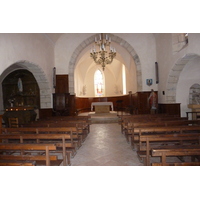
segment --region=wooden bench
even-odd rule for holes
[[[161,127],[153,127],[135,128],[132,132],[131,141],[131,145],[133,149],[135,148],[135,144],[137,144],[141,141],[139,141],[139,136],[143,135],[152,134],[164,134],[175,133],[179,134],[184,133],[199,133],[200,131],[200,126],[165,126]]]
[[[81,145],[81,138],[78,134],[77,129],[76,127],[22,127],[18,128],[3,128],[1,129],[2,133],[20,133],[20,134],[25,133],[45,134],[49,133],[53,134],[54,132],[55,134],[62,133],[68,133],[72,134],[73,141],[77,144],[77,148],[79,148]],[[68,140],[71,141],[71,140],[72,139]]]
[[[61,147],[63,158],[63,165],[71,165],[71,161],[70,156],[72,152],[73,151],[75,150],[75,146],[72,139],[70,143],[65,141],[68,140],[72,138],[69,134],[2,134],[0,137],[2,139],[7,142],[8,144],[10,140],[15,140],[15,143],[9,143],[11,144],[22,143],[26,143],[28,142],[32,144],[33,143],[38,143],[38,144],[42,143],[55,144],[56,148],[57,147],[55,152],[57,153],[61,152],[59,150]],[[67,157],[67,162],[66,159],[66,155]]]
[[[55,144],[57,148],[57,153],[60,148],[62,148],[63,158],[63,164],[66,165],[66,164],[71,165],[71,163],[70,156],[74,156],[76,152],[77,146],[74,142],[74,137],[72,133],[73,128],[50,128],[46,127],[48,128],[16,128],[18,129],[10,128],[3,128],[3,132],[5,133],[0,135],[0,139],[4,139],[7,142],[14,140],[18,142],[22,143],[30,141],[32,143],[34,142],[39,143],[46,142]],[[66,152],[67,154],[67,163],[66,160]],[[14,133],[14,134],[11,133],[15,132]]]
[[[123,132],[126,128],[129,125],[127,124],[138,123],[161,123],[169,121],[182,121],[182,120],[184,121],[189,120],[187,118],[183,117],[178,117],[174,116],[174,117],[170,115],[171,116],[167,115],[168,116],[164,115],[162,115],[164,116],[156,114],[158,115],[153,116],[155,115],[141,115],[140,117],[136,117],[137,115],[133,117],[123,118],[125,119],[121,120],[121,130],[122,134]]]
[[[171,165],[176,166],[200,166],[200,162],[195,162],[193,159],[194,156],[200,156],[200,145],[181,146],[179,146],[181,145],[177,146],[169,146],[153,148],[151,151],[151,156],[157,156],[161,157],[161,162],[159,163],[152,163],[152,166],[167,166]],[[166,159],[168,157],[172,157],[173,156],[179,157],[177,156],[190,156],[191,158],[191,162],[167,162]]]
[[[50,151],[54,151],[56,150],[56,146],[53,144],[23,144],[17,143],[13,144],[9,143],[0,143],[0,151],[1,153],[0,158],[2,166],[4,162],[4,166],[5,165],[9,163],[19,163],[22,161],[26,160],[30,161],[44,160],[46,164],[46,166],[50,166],[51,165],[51,161],[54,160],[59,161],[60,164],[62,161],[63,160],[59,160],[54,156],[50,156]],[[44,155],[34,155],[35,152],[41,152],[46,154]],[[23,154],[28,152],[30,154],[28,155],[22,155],[22,151],[23,153]],[[13,153],[18,154],[20,155],[12,155]]]
[[[151,122],[153,121],[147,122],[137,122],[129,123],[123,128],[126,139],[129,144],[130,140],[130,139],[133,133],[133,130],[136,128],[143,128],[148,127],[146,128],[153,127],[163,127],[168,126],[166,127],[175,126],[199,126],[200,124],[200,120],[174,120],[170,121],[165,121]]]
[[[72,116],[74,117],[70,116],[59,116],[55,117],[51,117],[43,119],[41,119],[36,122],[32,122],[32,123],[43,122],[47,123],[50,122],[57,122],[55,123],[64,122],[72,123],[81,124],[79,123],[83,124],[84,124],[84,125],[88,130],[89,131],[90,131],[91,119],[91,117],[89,116]]]
[[[34,128],[41,127],[39,128],[44,127],[44,128],[47,127],[55,128],[60,127],[60,128],[64,127],[62,128],[69,127],[73,127],[74,129],[73,133],[77,133],[75,134],[79,135],[80,140],[81,140],[79,144],[80,144],[79,148],[81,146],[81,142],[82,144],[85,140],[89,132],[89,125],[87,126],[84,122],[84,126],[82,123],[77,123],[75,122],[71,123],[64,121],[36,121],[38,122],[31,123],[24,125],[24,129],[26,127],[36,127]]]
[[[34,162],[30,161],[10,161],[4,160],[2,163],[0,159],[0,166],[35,166],[35,162],[33,161]]]
[[[187,144],[199,144],[200,138],[200,134],[198,133],[191,133],[189,134],[171,134],[153,135],[141,135],[140,138],[140,143],[139,148],[137,152],[139,157],[144,158],[144,164],[148,166],[149,164],[150,166],[150,152],[151,148],[155,147],[155,145],[160,145],[161,143],[166,145],[170,145],[168,144],[171,143],[183,145],[184,143]]]

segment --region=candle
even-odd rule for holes
[[[105,50],[105,47],[103,43],[102,45],[102,49]]]

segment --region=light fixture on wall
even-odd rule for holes
[[[53,71],[53,87],[56,88],[56,68],[54,66]]]
[[[111,47],[111,38],[107,36],[106,34],[104,39],[104,34],[103,34],[102,32],[99,36],[99,38],[98,40],[95,36],[95,43],[93,48],[91,48],[90,56],[92,57],[94,61],[97,65],[101,65],[104,71],[106,65],[112,63],[113,59],[116,55],[116,51],[115,48]],[[99,50],[97,53],[96,49],[96,45],[99,46]]]

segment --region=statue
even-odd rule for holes
[[[19,92],[23,92],[23,86],[21,78],[19,78],[18,81],[18,88]]]
[[[152,88],[150,96],[148,98],[148,102],[150,106],[151,110],[151,114],[155,114],[157,109],[157,96],[153,89]]]
[[[194,90],[192,94],[193,102],[191,103],[198,105],[200,104],[200,94],[195,91]]]

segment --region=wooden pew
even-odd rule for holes
[[[50,134],[56,133],[54,134],[63,133],[71,133],[73,138],[73,141],[77,144],[77,148],[79,148],[81,145],[81,139],[78,134],[77,132],[77,128],[75,127],[44,127],[40,127],[36,126],[38,127],[29,127],[11,128],[3,128],[0,130],[4,133],[28,133],[43,134],[52,133]],[[71,142],[71,139],[70,140]]]
[[[146,128],[153,127],[161,127],[168,126],[166,127],[175,126],[200,126],[200,120],[173,120],[171,121],[165,121],[151,122],[153,121],[145,122],[138,122],[128,123],[126,127],[124,128],[124,132],[126,139],[129,144],[130,141],[131,136],[132,138],[133,130],[136,128],[143,128],[148,127]]]
[[[150,152],[151,148],[155,147],[155,145],[160,145],[161,143],[167,145],[169,145],[169,143],[179,144],[183,145],[184,143],[187,144],[191,144],[196,143],[194,144],[199,144],[200,138],[200,134],[198,133],[190,133],[188,134],[171,134],[153,135],[141,135],[140,138],[140,144],[138,152],[137,150],[138,156],[139,156],[144,158],[145,162],[144,164],[148,166],[150,165]]]
[[[66,165],[71,165],[70,155],[74,156],[76,151],[76,145],[74,144],[72,132],[73,128],[16,128],[18,129],[12,128],[4,128],[3,131],[5,134],[0,135],[0,139],[5,139],[8,143],[8,140],[18,140],[18,142],[23,143],[28,141],[40,143],[45,142],[51,143],[55,144],[57,148],[57,153],[60,148],[62,148],[63,158],[63,164]],[[66,159],[66,152],[67,154],[67,162]],[[14,132],[16,134],[10,134]]]
[[[200,126],[164,126],[162,127],[153,127],[135,128],[132,132],[131,141],[131,145],[133,149],[135,148],[135,144],[138,144],[140,142],[140,138],[139,136],[146,134],[163,134],[175,133],[179,134],[184,133],[199,133],[200,131]]]
[[[6,144],[7,142],[8,144],[10,140],[15,140],[15,143],[10,143],[11,144],[22,143],[26,143],[28,142],[32,144],[33,143],[38,143],[38,144],[42,143],[55,144],[56,148],[57,147],[55,152],[58,153],[61,151],[57,151],[61,148],[63,157],[63,165],[71,165],[70,155],[73,149],[74,151],[75,147],[75,146],[72,139],[71,143],[65,141],[66,139],[68,140],[72,138],[69,134],[2,134],[0,137],[1,139],[6,140]],[[41,160],[39,157],[38,158],[38,160]],[[66,156],[67,156],[67,160],[66,161]],[[40,163],[42,163],[41,161]],[[67,152],[67,155],[66,154]]]
[[[43,119],[38,120],[37,122],[42,122],[46,123],[51,122],[57,123],[62,122],[70,123],[74,123],[79,125],[79,123],[80,125],[81,123],[85,130],[86,128],[89,134],[90,130],[91,120],[91,116],[54,116],[56,117],[51,117]],[[35,121],[34,123],[36,123]]]
[[[5,163],[0,163],[0,166],[35,166],[34,163],[35,162],[19,162],[21,163],[17,162],[7,162]]]
[[[18,161],[29,160],[35,161],[38,159],[38,155],[31,154],[26,156],[25,154],[25,156],[21,154],[23,150],[23,154],[25,152],[33,153],[37,152],[41,152],[45,153],[45,156],[39,158],[45,160],[46,164],[46,166],[50,166],[52,157],[50,157],[50,151],[54,151],[56,150],[56,146],[53,144],[23,144],[17,143],[13,144],[9,143],[0,143],[0,152],[5,153],[2,155],[1,156],[1,163],[16,163],[16,161]],[[15,154],[17,153],[21,155],[4,155],[6,153],[13,153],[13,151]],[[62,160],[60,160],[60,162],[61,164]],[[10,162],[8,161],[9,159],[10,161]]]
[[[79,144],[79,148],[81,146],[81,142],[82,144],[85,140],[89,132],[89,124],[88,127],[85,123],[79,122],[81,123],[74,122],[68,123],[70,122],[62,121],[49,121],[51,120],[46,121],[42,120],[44,121],[39,121],[32,123],[27,124],[23,126],[24,128],[27,127],[37,127],[35,128],[40,127],[40,128],[43,127],[50,127],[54,128],[61,127],[59,128],[64,127],[62,128],[67,127],[72,127],[76,128],[76,131],[72,131],[78,135],[79,135],[80,140],[81,140]]]
[[[137,123],[162,123],[168,121],[180,121],[184,120],[184,121],[188,120],[188,119],[184,117],[180,117],[168,115],[163,115],[155,114],[157,115],[152,115],[148,114],[150,115],[141,115],[138,117],[136,116],[138,115],[136,115],[132,117],[128,117],[123,119],[120,124],[121,124],[121,130],[122,134],[123,132],[127,127],[128,124]]]
[[[177,156],[175,157],[182,156],[190,156],[191,158],[195,156],[200,156],[200,145],[181,146],[175,145],[177,146],[169,146],[153,148],[151,151],[151,156],[156,157],[158,156],[161,157],[161,162],[159,163],[152,163],[152,166],[167,166],[171,165],[176,166],[200,166],[200,162],[199,161],[197,162],[191,160],[191,162],[167,162],[166,159],[168,157]]]

